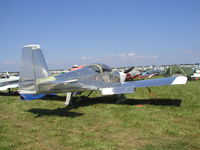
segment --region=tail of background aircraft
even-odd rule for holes
[[[22,47],[21,63],[20,70],[20,74],[19,89],[19,93],[28,94],[34,94],[37,92],[36,85],[36,79],[44,78],[50,76],[47,65],[44,58],[42,51],[40,48],[40,45],[27,45]]]

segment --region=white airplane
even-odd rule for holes
[[[195,78],[200,78],[200,70],[198,70],[190,77]]]
[[[122,72],[112,71],[107,65],[101,64],[94,64],[84,65],[79,69],[61,74],[54,76],[49,74],[48,68],[46,63],[41,49],[39,45],[27,45],[22,47],[22,52],[20,76],[19,88],[19,92],[23,98],[27,95],[35,95],[37,99],[38,97],[37,93],[41,95],[49,93],[66,93],[66,105],[70,104],[71,97],[75,92],[92,91],[100,91],[102,95],[121,95],[127,93],[134,93],[135,88],[142,87],[147,87],[165,85],[186,84],[187,80],[187,77],[182,76],[165,78],[155,79],[136,81],[125,82],[126,74]]]
[[[10,76],[8,73],[7,71],[7,73],[2,75],[0,79],[0,91],[1,91],[9,90],[9,92],[11,88],[18,88],[19,84],[19,76]]]

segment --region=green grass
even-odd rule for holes
[[[200,81],[189,81],[186,85],[151,87],[154,97],[149,97],[147,88],[140,88],[136,89],[135,93],[125,95],[128,99],[125,104],[115,104],[115,97],[98,97],[98,93],[94,93],[86,100],[74,103],[70,108],[65,108],[64,103],[65,98],[62,94],[58,97],[46,98],[43,100],[23,101],[16,95],[9,95],[4,93],[0,93],[0,150],[10,150],[14,149],[21,150],[27,149],[40,150],[69,149],[125,149],[148,150],[175,150],[179,149],[184,150],[200,150]],[[141,105],[144,107],[136,107]]]

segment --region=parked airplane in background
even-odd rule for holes
[[[67,93],[66,100],[66,105],[70,104],[71,97],[73,92],[92,91],[96,91],[96,90],[100,91],[102,95],[112,95],[116,94],[118,95],[128,93],[133,93],[135,88],[142,87],[147,87],[163,85],[185,84],[187,80],[187,77],[182,76],[166,78],[156,79],[137,81],[125,82],[126,74],[121,72],[116,71],[112,71],[107,65],[101,64],[93,64],[85,65],[79,69],[58,75],[54,76],[50,75],[43,54],[39,45],[28,45],[22,47],[22,52],[19,88],[19,93],[23,95],[30,94],[36,94],[59,93]]]
[[[200,78],[200,70],[196,70],[195,73],[192,73],[194,74],[190,77],[195,78]]]
[[[2,73],[0,79],[0,91],[1,91],[9,90],[9,92],[11,88],[17,88],[19,85],[19,76],[11,76],[7,73],[9,72],[5,73]]]

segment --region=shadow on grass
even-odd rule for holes
[[[177,107],[181,105],[182,101],[183,100],[175,99],[128,99],[122,104],[131,105],[147,105],[164,106],[177,106]],[[78,107],[91,105],[100,103],[107,104],[116,104],[117,98],[114,96],[102,96],[104,97],[90,98],[81,98],[81,101],[77,102],[75,101],[79,98],[77,97],[73,97],[72,104],[69,106],[73,108],[78,108]],[[43,98],[45,100],[59,100],[64,102],[66,98],[63,96],[50,95]],[[80,101],[80,98],[79,99]]]
[[[85,99],[80,102],[75,102],[70,105],[69,108],[74,109],[79,107],[90,106],[88,105],[99,104],[108,104],[125,105],[146,105],[163,106],[174,106],[179,107],[181,104],[182,100],[176,99],[127,99],[124,103],[120,104],[116,104],[116,99],[112,97],[100,97],[98,98],[89,98]]]
[[[0,96],[19,96],[19,93],[16,91],[13,91],[9,92],[0,92]]]
[[[73,117],[71,118],[76,117],[78,117],[83,115],[83,113],[80,113],[69,111],[69,109],[65,107],[66,108],[59,108],[51,110],[50,109],[46,109],[34,108],[27,111],[28,112],[30,112],[37,115],[36,117],[49,116],[54,116],[69,117]]]
[[[74,98],[71,104],[66,107],[62,108],[58,108],[51,110],[52,109],[48,109],[34,108],[27,111],[37,115],[36,117],[48,116],[52,116],[71,117],[78,117],[83,115],[83,113],[79,113],[70,111],[70,110],[80,108],[78,107],[82,107],[97,104],[116,104],[116,97],[114,96],[103,96],[105,97],[89,98],[82,98],[81,101],[77,102],[76,103],[77,97]],[[165,106],[177,106],[177,107],[181,105],[182,100],[176,99],[128,99],[122,104],[117,104],[120,105],[146,105]],[[59,100],[64,102],[65,100],[65,96],[61,96],[51,95],[43,98],[45,100]]]
[[[125,103],[131,105],[143,105],[147,104],[149,105],[164,106],[175,106],[179,107],[181,104],[182,100],[176,99],[152,99],[146,100],[148,99],[143,100],[139,99],[132,99],[134,100],[129,100]]]
[[[183,100],[175,99],[128,99],[122,104],[133,105],[147,105],[164,106],[180,106],[182,101]],[[116,104],[116,102],[117,98],[114,96],[102,96],[104,97],[90,98],[82,98],[80,102],[76,102],[76,99],[79,97],[73,97],[73,103],[68,107],[73,108],[77,108],[82,106],[86,106],[100,103],[109,104]],[[40,99],[46,100],[59,101],[63,101],[63,103],[66,99],[66,96],[51,95],[47,95],[44,97]],[[14,92],[14,91],[12,92],[0,92],[0,95],[3,96],[19,96],[18,92]]]

